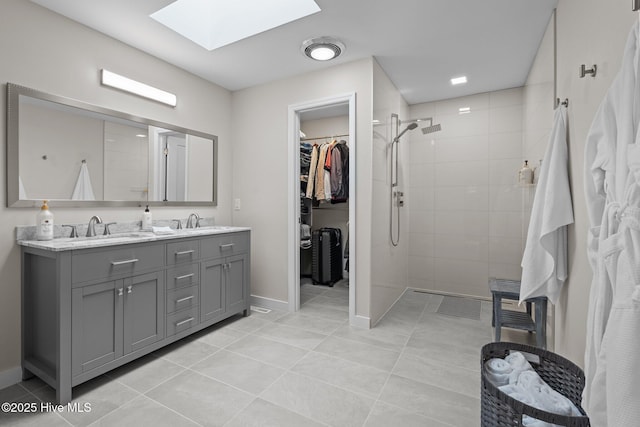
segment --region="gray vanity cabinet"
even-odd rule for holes
[[[22,365],[24,379],[34,374],[56,389],[58,404],[70,402],[73,387],[236,314],[249,315],[250,276],[250,231],[236,231],[186,238],[158,239],[148,242],[79,249],[48,249],[47,244],[28,241],[22,244]]]
[[[209,258],[201,263],[201,321],[210,321],[226,317],[227,313],[247,312],[249,297],[247,284],[249,280],[249,232],[243,232],[217,236],[213,238],[201,241],[202,257]]]
[[[81,287],[72,290],[72,373],[76,376],[90,371],[127,354],[139,350],[164,338],[164,281],[162,271],[143,275]]]

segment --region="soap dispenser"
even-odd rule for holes
[[[37,240],[52,240],[54,236],[54,216],[49,209],[47,203],[49,202],[45,199],[37,215],[36,226],[36,230]]]
[[[152,215],[150,211],[149,212],[149,207],[147,204],[144,212],[142,220],[142,229],[145,230],[152,230]]]

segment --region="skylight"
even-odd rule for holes
[[[153,19],[208,50],[213,50],[321,11],[314,0],[178,0],[150,15]]]

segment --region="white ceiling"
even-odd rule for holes
[[[557,0],[316,0],[321,12],[212,51],[207,50],[186,39],[149,17],[154,12],[169,4],[174,0],[30,0],[36,3],[233,91],[354,60],[374,56],[409,104],[413,104],[520,86],[524,83]],[[319,36],[335,36],[346,45],[346,52],[336,60],[325,63],[310,60],[301,54],[300,47],[304,40]],[[470,83],[452,88],[449,78],[467,74]]]

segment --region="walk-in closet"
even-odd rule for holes
[[[300,245],[301,305],[318,293],[309,288],[317,287],[316,291],[323,287],[348,286],[349,272],[349,237],[348,233],[349,213],[349,120],[347,105],[340,105],[302,113],[300,119],[300,211],[301,215],[300,234],[301,238]],[[310,292],[304,292],[306,287]]]

